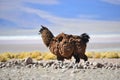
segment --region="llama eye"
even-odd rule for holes
[[[60,42],[62,41],[63,37],[61,37],[57,40]]]

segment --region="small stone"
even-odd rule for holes
[[[120,68],[120,64],[116,64],[116,68],[119,69]]]
[[[97,67],[93,67],[95,66],[91,67],[91,69],[97,69]]]
[[[65,63],[67,62],[63,63],[62,69],[63,68],[64,69],[69,67],[70,63]]]
[[[81,66],[84,66],[86,64],[83,62],[82,61]]]
[[[46,64],[45,68],[49,68],[50,66],[50,64]]]
[[[22,63],[25,62],[25,59],[22,59],[21,61]]]
[[[74,68],[72,67],[76,64],[74,62],[70,63],[71,64],[67,67],[70,69],[71,68]]]
[[[0,62],[0,66],[1,66],[3,62]]]
[[[102,68],[104,65],[100,63],[98,63],[97,66],[98,68]]]
[[[86,65],[84,65],[83,68],[86,69],[89,67]]]
[[[111,63],[107,66],[111,68],[113,67],[113,64]]]
[[[76,63],[73,67],[73,69],[78,69],[78,63]]]
[[[52,61],[47,61],[45,65],[46,68],[51,67],[54,62]]]
[[[98,68],[102,68],[104,65],[100,63],[94,62],[93,61],[93,66]]]
[[[2,68],[6,66],[6,64],[4,63],[0,66],[2,66]]]
[[[25,67],[30,68],[32,67],[32,64],[29,64]]]
[[[110,69],[114,70],[117,68],[113,67]]]
[[[50,63],[46,62],[44,62],[43,65],[44,68],[47,68],[51,66]]]
[[[63,65],[62,68],[63,69],[68,68],[68,66],[67,65]]]
[[[105,67],[109,64],[107,62],[103,64],[104,66]]]
[[[30,64],[34,63],[33,62],[32,58],[29,57],[25,59],[25,63],[26,65]]]
[[[2,64],[5,64],[2,62],[0,62],[0,68],[2,68]]]
[[[38,65],[42,66],[43,68],[43,62],[42,61],[38,61]]]
[[[15,66],[15,68],[20,69],[22,67],[18,66]]]
[[[8,63],[7,62],[6,67],[11,67],[11,65],[12,64]]]
[[[22,61],[21,66],[25,66],[26,65],[24,61],[23,63]]]
[[[63,62],[62,61],[59,61],[54,63],[51,65],[54,69],[62,69],[63,65]]]
[[[73,69],[75,70],[71,71],[71,73],[77,73],[81,71],[78,69]]]
[[[64,69],[66,68],[62,69],[62,73],[66,72],[68,69]]]
[[[90,64],[89,60],[88,62],[87,60],[85,63],[86,66],[89,66]]]
[[[48,64],[51,66],[54,62],[55,61],[48,61]]]
[[[15,62],[14,60],[14,64],[17,65],[18,63],[17,59]]]
[[[79,62],[78,67],[78,69],[83,69],[83,67]]]
[[[97,64],[97,62],[93,62],[93,66],[96,66]]]
[[[112,68],[108,66],[107,70],[108,69],[110,69]]]
[[[37,68],[37,64],[36,64],[31,65],[35,68],[36,66]]]
[[[58,61],[57,66],[59,67],[57,68],[62,68],[63,66],[63,61]]]
[[[58,66],[54,65],[53,68],[54,69],[58,69]]]

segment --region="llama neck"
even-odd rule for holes
[[[48,48],[49,46],[49,45],[54,36],[51,31],[47,30],[46,30],[42,33],[42,38],[44,43]]]

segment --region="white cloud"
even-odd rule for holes
[[[34,16],[32,14],[28,14],[22,11],[21,8],[22,6],[23,8],[22,2],[23,4],[22,0],[10,0],[12,1],[8,0],[1,0],[0,3],[0,18],[14,23],[15,23],[17,28],[17,26],[22,27],[23,27],[27,28],[31,26],[35,26],[38,25],[38,19],[34,19]],[[33,19],[28,19],[28,18],[32,18]]]
[[[38,15],[39,17],[44,19],[47,20],[53,24],[49,26],[53,27],[51,26],[55,27],[53,28],[58,27],[60,28],[59,29],[58,31],[55,30],[55,32],[61,32],[62,31],[70,33],[72,32],[73,33],[81,33],[85,32],[92,33],[119,33],[120,31],[120,26],[119,28],[120,24],[120,21],[106,21],[100,20],[84,19],[84,20],[80,18],[66,18],[55,16],[47,12],[41,10],[28,8],[24,8],[24,11],[28,11],[26,12],[31,13]],[[56,28],[57,30],[58,28]]]
[[[29,28],[31,26],[38,26],[39,24],[40,18],[37,18],[37,15],[36,18],[34,14],[32,14],[27,13],[21,9],[25,7],[23,4],[26,2],[30,3],[34,3],[48,5],[52,5],[59,4],[58,0],[0,0],[0,18],[6,20],[7,20],[16,24],[22,27],[22,26],[25,27]]]
[[[11,7],[15,7],[14,8],[17,6],[18,6],[22,5],[24,2],[33,3],[42,4],[46,5],[44,4],[49,5],[55,5],[61,3],[57,0],[0,0],[0,6],[2,6],[6,7],[4,6],[9,7],[7,8]],[[8,6],[6,6],[6,5],[7,5]]]
[[[120,5],[120,0],[102,0],[102,1],[112,4]]]
[[[100,15],[92,14],[93,15],[84,14],[80,14],[79,16],[78,14],[78,18],[85,19],[93,19],[100,18]]]
[[[21,1],[27,2],[40,4],[47,4],[48,5],[59,4],[59,1],[57,0],[23,0]]]

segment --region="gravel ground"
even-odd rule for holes
[[[2,61],[0,64],[0,80],[120,80],[120,59],[88,59],[90,60],[86,62],[82,62],[82,60],[79,64],[75,64],[73,61],[69,61],[59,62],[55,60],[43,61],[35,61],[30,58],[28,58],[24,60],[11,60],[3,63]]]

